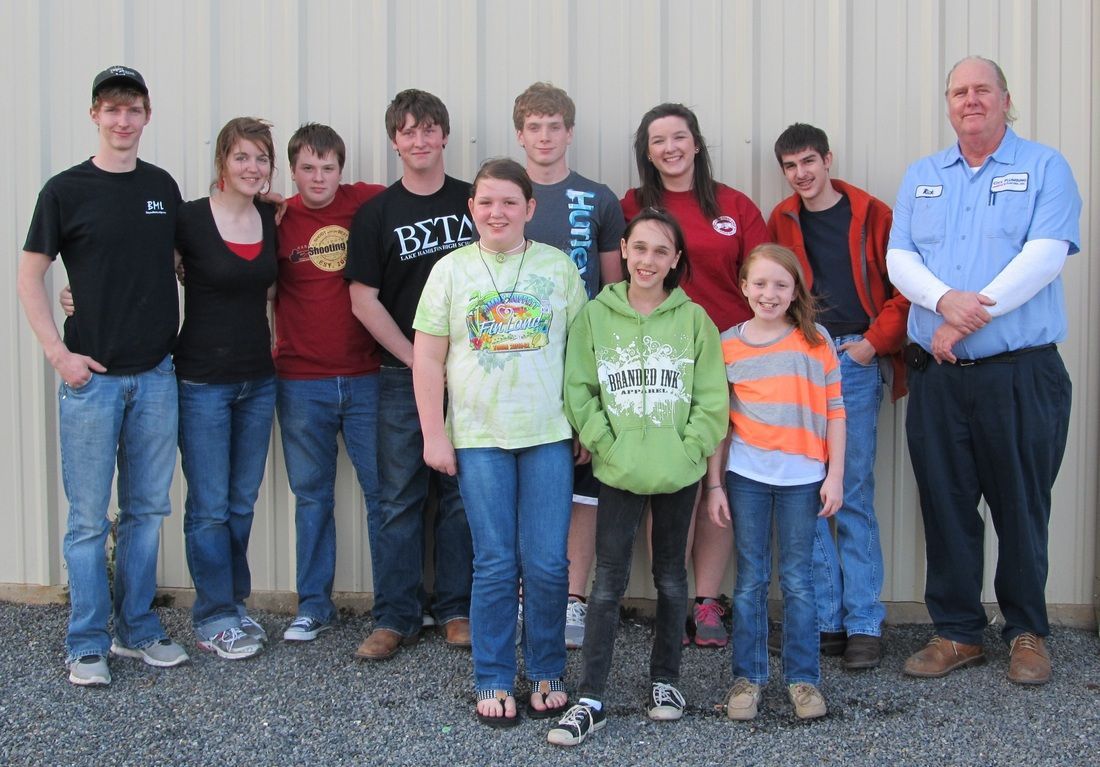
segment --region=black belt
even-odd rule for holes
[[[1056,344],[1051,343],[1039,346],[1024,348],[1001,353],[987,357],[974,359],[957,359],[953,364],[960,367],[967,367],[992,363],[1012,362],[1017,358],[1031,353],[1056,349]],[[917,343],[909,343],[903,350],[904,357],[908,366],[917,371],[921,371],[925,369],[933,356]]]
[[[1053,350],[1057,346],[1052,343],[1039,346],[1031,347],[1005,352],[987,357],[974,359],[957,359],[954,364],[961,367],[966,367],[998,362],[1010,362],[1019,357],[1032,353],[1042,351]]]

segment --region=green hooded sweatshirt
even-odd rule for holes
[[[565,374],[565,412],[583,444],[592,454],[594,475],[604,484],[640,495],[672,493],[697,481],[705,474],[707,460],[727,432],[729,396],[718,331],[705,312],[678,287],[647,317],[630,307],[627,298],[628,282],[606,286],[583,310],[569,331]]]

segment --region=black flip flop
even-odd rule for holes
[[[538,720],[556,717],[564,713],[571,706],[568,700],[559,706],[537,709],[532,705],[529,698],[527,705],[527,714],[530,718]],[[544,704],[549,693],[554,692],[567,692],[563,679],[545,680],[536,683],[530,693],[542,695]]]
[[[517,726],[520,722],[520,715],[517,707],[515,716],[511,717],[502,714],[498,717],[486,715],[476,711],[476,717],[483,724],[495,729],[504,729]],[[506,701],[508,697],[513,697],[510,692],[503,690],[483,690],[478,692],[477,700],[498,700],[502,707],[502,712],[506,710]]]

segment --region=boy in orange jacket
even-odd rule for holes
[[[878,526],[874,510],[874,469],[877,423],[884,382],[891,387],[894,400],[906,393],[900,351],[905,342],[909,302],[892,287],[887,276],[886,257],[892,209],[860,188],[829,178],[833,158],[824,130],[799,122],[785,129],[775,143],[775,155],[794,194],[779,203],[768,218],[770,239],[796,252],[819,308],[818,320],[831,335],[841,363],[843,396],[848,416],[844,479],[844,503],[836,518],[835,545],[826,518],[819,519],[814,548],[814,580],[822,653],[843,656],[846,669],[875,668],[881,661],[880,635],[885,609],[879,597],[883,582],[883,564]],[[781,639],[773,633],[772,650],[780,646]]]

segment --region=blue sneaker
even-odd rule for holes
[[[284,641],[313,641],[319,634],[332,628],[330,623],[320,621],[314,618],[306,616],[298,616],[284,632],[283,637]]]

